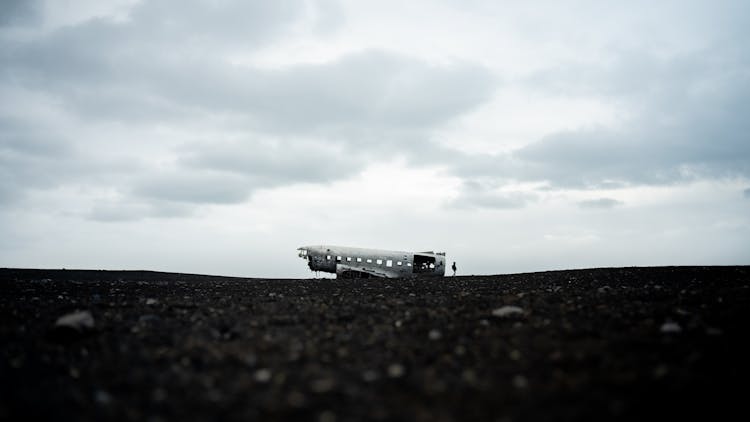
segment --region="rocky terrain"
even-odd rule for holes
[[[698,418],[723,419],[744,407],[750,351],[747,341],[750,306],[750,267],[665,267],[657,268],[615,268],[415,280],[244,279],[167,273],[0,269],[0,420],[309,420],[325,422],[356,420],[621,420]]]

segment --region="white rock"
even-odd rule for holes
[[[511,316],[516,315],[523,314],[523,310],[519,307],[515,306],[507,305],[493,310],[492,313],[493,316],[502,318]]]
[[[427,337],[431,340],[437,340],[441,339],[442,335],[440,331],[436,329],[431,329]]]
[[[272,373],[268,368],[263,368],[258,370],[254,372],[254,378],[257,382],[264,383],[269,382],[272,376]]]
[[[94,328],[94,319],[90,311],[78,311],[64,315],[58,318],[55,324],[56,327],[60,327],[71,328],[80,332],[92,329]]]
[[[395,363],[390,365],[389,366],[387,371],[390,378],[398,378],[404,375],[405,370],[403,366],[399,364]]]
[[[680,333],[682,330],[681,326],[675,322],[666,322],[661,326],[660,331],[663,333]]]

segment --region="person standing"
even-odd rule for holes
[[[457,266],[456,268],[456,262],[454,261],[451,268],[452,268],[453,272],[453,277],[457,276],[456,275]]]

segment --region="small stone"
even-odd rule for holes
[[[669,371],[667,366],[665,365],[660,365],[655,368],[653,372],[653,376],[655,379],[659,379],[664,377],[664,376],[668,374]]]
[[[297,391],[292,391],[287,397],[287,402],[291,407],[298,408],[305,406],[307,400],[305,396],[301,393]]]
[[[162,402],[166,400],[168,396],[167,391],[162,388],[157,388],[153,390],[152,395],[152,399],[156,402]]]
[[[507,305],[493,310],[492,313],[493,316],[496,317],[504,318],[516,315],[519,315],[523,314],[523,309],[517,306]]]
[[[509,354],[510,359],[516,361],[520,360],[522,356],[520,352],[520,351],[513,349]]]
[[[399,364],[395,363],[390,365],[389,366],[387,372],[388,372],[388,376],[392,378],[398,378],[404,375],[405,370],[403,366]]]
[[[243,361],[245,365],[251,367],[255,366],[257,362],[257,358],[255,354],[251,353],[247,353],[243,358]]]
[[[55,324],[55,327],[62,328],[68,328],[80,332],[88,331],[94,328],[94,319],[90,311],[86,310],[87,311],[78,311],[64,315],[58,318]]]
[[[319,379],[312,382],[311,381],[310,388],[314,393],[325,393],[331,391],[335,386],[335,381],[330,378]]]
[[[472,369],[467,369],[462,372],[462,380],[468,384],[473,385],[477,383],[477,377],[475,371],[471,370]]]
[[[112,399],[111,395],[107,392],[103,390],[97,390],[94,395],[94,400],[98,403],[102,405],[107,405],[111,403]]]
[[[666,322],[660,327],[660,331],[663,333],[680,333],[682,330],[681,326],[678,323],[669,321],[670,322]]]
[[[146,298],[146,305],[150,305],[149,306],[158,304],[158,301],[156,299],[152,298],[148,298],[147,300]]]
[[[434,341],[439,340],[442,338],[442,335],[440,331],[436,329],[432,329],[428,334],[428,337],[429,339]]]
[[[258,382],[262,383],[266,383],[270,380],[272,376],[272,372],[268,369],[267,368],[263,368],[256,371],[255,371],[254,375],[254,379]]]
[[[606,285],[597,289],[597,292],[600,294],[606,293],[610,291],[611,290],[610,286]]]
[[[512,383],[515,388],[520,389],[524,389],[528,387],[528,382],[527,378],[522,375],[517,375],[513,377]]]
[[[363,381],[368,382],[372,382],[376,381],[379,377],[379,375],[376,371],[372,370],[368,370],[362,373],[362,377]]]
[[[326,410],[318,415],[318,422],[336,422],[337,418],[335,413],[329,410]]]
[[[706,330],[706,334],[709,335],[714,336],[718,336],[723,334],[722,330],[714,327],[708,327]]]
[[[160,317],[156,315],[152,314],[148,314],[140,316],[138,322],[144,324],[150,323],[152,322],[156,322],[160,320]]]

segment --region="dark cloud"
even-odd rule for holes
[[[230,64],[227,52],[251,52],[302,19],[311,19],[333,25],[341,24],[340,9],[326,2],[289,1],[275,2],[199,2],[187,8],[175,1],[140,2],[124,21],[98,17],[30,38],[0,38],[0,85],[35,94],[61,107],[71,118],[88,124],[121,124],[120,128],[204,122],[217,118],[232,122],[236,142],[184,140],[172,153],[176,163],[171,170],[150,169],[147,156],[139,159],[137,174],[115,174],[105,166],[95,166],[80,154],[67,157],[55,151],[58,145],[71,145],[68,139],[59,144],[55,125],[42,119],[35,123],[46,132],[33,142],[10,135],[18,117],[5,117],[0,123],[4,148],[35,150],[21,159],[4,154],[0,159],[12,161],[1,189],[6,201],[29,188],[50,188],[67,182],[91,186],[106,178],[125,197],[110,207],[105,204],[92,211],[91,218],[104,221],[159,215],[147,204],[225,204],[245,201],[257,189],[300,183],[326,183],[356,174],[367,162],[417,156],[434,149],[428,139],[434,129],[488,100],[492,94],[494,79],[486,68],[463,64],[437,66],[387,52],[370,50],[350,54],[329,62],[270,69]],[[25,128],[15,131],[24,138],[36,133]],[[56,162],[45,163],[44,156],[56,156]]]
[[[591,199],[578,202],[578,204],[581,208],[594,209],[610,209],[623,204],[623,202],[612,198],[598,198],[594,199]]]
[[[298,183],[324,183],[346,178],[360,170],[363,163],[361,157],[347,155],[326,144],[290,142],[266,142],[253,139],[243,142],[218,143],[198,143],[184,146],[177,152],[177,167],[170,172],[155,172],[140,176],[129,196],[135,201],[153,201],[200,204],[229,204],[244,202],[258,189],[269,188]]]
[[[750,144],[746,135],[750,132],[750,122],[740,110],[750,109],[750,77],[742,70],[749,62],[744,55],[734,55],[727,53],[723,61],[717,58],[684,57],[656,63],[654,59],[634,54],[621,59],[621,68],[611,75],[599,74],[592,83],[574,82],[579,76],[571,76],[564,72],[558,73],[557,85],[567,86],[568,78],[573,78],[572,86],[582,86],[594,93],[615,96],[622,101],[630,103],[637,112],[625,122],[613,128],[597,127],[552,134],[510,153],[492,156],[461,156],[454,163],[455,174],[464,177],[491,176],[498,180],[545,181],[553,189],[576,188],[604,188],[633,185],[666,185],[706,178],[721,178],[750,177]],[[607,79],[613,87],[604,87]]]
[[[346,56],[336,61],[271,70],[229,65],[212,55],[197,57],[155,57],[147,52],[141,57],[136,57],[141,45],[128,43],[121,39],[109,41],[99,35],[101,22],[89,24],[84,33],[64,34],[50,38],[50,44],[18,47],[6,63],[13,78],[33,89],[42,89],[55,95],[81,115],[90,118],[126,121],[145,119],[163,120],[207,113],[233,113],[241,116],[261,130],[286,133],[345,133],[385,130],[417,130],[430,129],[483,103],[492,95],[493,79],[486,69],[469,65],[434,66],[383,52],[369,51]],[[96,42],[84,42],[94,37]]]
[[[40,5],[38,1],[32,0],[3,0],[0,4],[0,27],[7,26],[24,25],[38,22],[40,18],[40,12],[39,14]]]
[[[299,22],[320,33],[343,24],[342,9],[330,1],[228,2],[196,2],[186,8],[182,2],[161,0],[136,3],[126,19],[95,18],[28,37],[0,37],[0,86],[40,95],[80,124],[122,124],[121,128],[229,122],[231,143],[204,133],[170,142],[181,145],[168,153],[175,163],[168,170],[154,169],[143,156],[136,175],[95,163],[85,153],[85,139],[77,150],[62,129],[40,117],[34,126],[14,115],[0,115],[0,201],[14,202],[28,189],[49,189],[69,182],[90,186],[107,179],[123,197],[111,207],[105,204],[92,211],[91,219],[113,220],[152,216],[182,215],[185,204],[225,204],[246,201],[256,190],[298,183],[325,183],[350,177],[371,163],[403,156],[410,166],[437,165],[465,181],[460,196],[449,206],[473,208],[520,208],[537,197],[503,188],[513,182],[543,182],[548,189],[591,188],[682,183],[703,178],[750,177],[750,121],[739,111],[750,109],[750,82],[747,50],[730,43],[695,52],[661,57],[635,49],[613,48],[609,61],[558,64],[523,81],[523,86],[546,96],[600,98],[633,112],[617,127],[593,127],[550,134],[508,154],[469,154],[436,145],[431,136],[445,124],[487,102],[494,94],[499,80],[489,69],[465,63],[437,65],[386,51],[368,50],[351,53],[328,62],[269,68],[236,64],[274,41]],[[31,22],[37,3],[15,2],[5,3],[3,11],[15,21]]]

